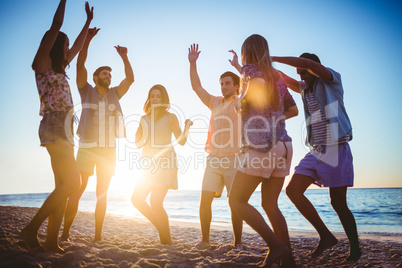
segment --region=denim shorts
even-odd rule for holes
[[[74,144],[74,140],[73,127],[74,117],[69,118],[69,112],[64,112],[56,111],[54,112],[46,113],[43,117],[40,123],[39,131],[39,135],[41,144],[41,146],[45,146],[47,144],[55,143],[64,140],[68,140],[72,144]]]

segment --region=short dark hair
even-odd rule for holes
[[[228,71],[224,73],[220,76],[220,80],[221,79],[225,77],[231,77],[233,81],[234,85],[239,85],[240,87],[240,77],[232,72]]]
[[[112,71],[111,67],[107,66],[102,66],[98,68],[97,68],[95,72],[92,74],[95,76],[99,76],[99,73],[104,70],[108,70],[110,72]]]
[[[233,82],[234,86],[239,86],[236,93],[238,96],[240,93],[240,77],[232,72],[228,71],[224,73],[220,76],[220,79],[227,77],[231,77]]]
[[[321,64],[321,62],[318,56],[314,54],[305,52],[306,53],[301,54],[300,57],[305,58],[312,60]]]

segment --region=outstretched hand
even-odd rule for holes
[[[87,16],[87,21],[92,21],[93,17],[93,11],[94,7],[91,7],[91,9],[88,2],[85,2],[85,9]]]
[[[115,46],[116,50],[121,57],[126,56],[127,56],[127,53],[128,51],[126,47],[124,47],[117,45],[119,46]]]
[[[87,38],[88,38],[92,39],[98,32],[100,29],[101,28],[97,28],[96,27],[92,28],[89,28],[87,34]]]
[[[236,67],[238,64],[239,66],[238,57],[237,53],[233,50],[231,50],[227,51],[233,54],[233,57],[231,61],[229,58],[229,62],[230,62],[232,66]]]
[[[198,44],[192,44],[190,48],[189,47],[189,51],[188,58],[190,63],[195,62],[198,58],[201,51],[198,51]]]
[[[185,122],[185,126],[192,126],[193,124],[193,123],[190,119],[186,119]]]

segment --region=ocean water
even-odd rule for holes
[[[348,204],[355,217],[359,234],[387,234],[402,235],[402,188],[394,188],[358,189],[350,188],[348,192]],[[191,191],[181,190],[179,191],[169,191],[165,199],[164,206],[171,220],[175,220],[199,223],[198,211],[200,195],[200,191]],[[331,231],[335,233],[344,233],[338,217],[330,205],[328,189],[307,189],[306,195],[314,205],[322,219]],[[298,211],[287,197],[283,190],[278,201],[280,208],[286,219],[290,231],[315,231],[311,225]],[[109,192],[107,213],[123,215],[134,217],[143,217],[131,204],[130,197],[118,192]],[[30,207],[40,207],[50,193],[35,193],[33,194],[22,194],[0,195],[0,205]],[[213,224],[230,226],[230,212],[225,192],[222,197],[213,201]],[[96,201],[95,192],[85,192],[80,202],[79,211],[94,212]],[[260,192],[256,191],[250,199],[250,203],[255,207],[267,218],[261,206]],[[249,228],[247,224],[243,224],[245,228]]]

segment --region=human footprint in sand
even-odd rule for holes
[[[58,245],[58,236],[67,200],[80,186],[80,175],[75,161],[73,139],[73,102],[65,70],[68,65],[82,48],[90,23],[93,18],[93,10],[86,1],[85,8],[87,20],[72,47],[69,49],[69,39],[60,29],[63,24],[66,0],[61,0],[55,13],[51,27],[45,34],[33,61],[32,68],[35,72],[36,81],[40,97],[40,113],[43,117],[40,124],[39,133],[41,146],[45,146],[50,156],[55,182],[55,188],[45,201],[39,210],[30,222],[21,232],[21,237],[30,251],[39,251],[48,250],[60,253],[65,251]],[[46,240],[42,248],[37,236],[39,228],[48,217],[48,226]]]
[[[181,130],[177,116],[175,114],[168,112],[170,105],[169,96],[164,86],[160,85],[155,85],[148,91],[148,96],[143,109],[146,114],[141,117],[139,126],[137,130],[135,139],[137,148],[143,148],[142,153],[142,162],[150,163],[149,167],[142,170],[142,176],[135,188],[131,200],[133,205],[155,226],[159,233],[161,244],[171,245],[172,241],[170,231],[168,216],[163,206],[164,199],[169,189],[178,189],[178,181],[177,177],[178,169],[176,155],[172,142],[172,134],[174,134],[177,141],[182,147],[186,143],[189,133],[189,128],[193,124],[191,120],[186,119],[183,133]],[[146,198],[150,194],[150,204],[146,203]]]
[[[347,188],[354,185],[353,159],[349,143],[352,139],[352,127],[344,105],[343,95],[344,91],[340,74],[333,70],[322,65],[319,58],[314,54],[304,53],[299,57],[271,57],[274,61],[295,67],[302,81],[299,82],[282,73],[283,79],[289,88],[302,95],[306,119],[307,135],[306,145],[309,145],[312,149],[299,163],[289,184],[286,189],[286,193],[301,213],[314,227],[320,235],[320,241],[312,256],[319,256],[327,249],[337,244],[337,240],[323,222],[312,204],[306,197],[304,193],[311,184],[315,184],[321,187],[329,187],[331,204],[338,215],[349,241],[351,251],[346,259],[350,261],[357,261],[361,255],[355,219],[347,204]]]

